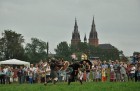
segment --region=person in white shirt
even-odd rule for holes
[[[8,72],[8,67],[6,65],[3,70],[3,71],[6,75],[6,72]]]
[[[45,73],[46,71],[45,83],[44,85],[48,84],[47,83],[50,79],[50,71],[51,71],[49,63],[48,62],[46,68]]]
[[[134,64],[132,64],[130,71],[130,77],[133,82],[134,80],[136,68]]]

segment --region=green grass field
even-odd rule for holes
[[[54,85],[50,83],[46,86],[45,86],[42,84],[8,84],[4,85],[0,84],[0,91],[140,91],[140,84],[138,81],[137,83],[133,82],[115,82],[117,83],[113,82],[114,83],[110,82],[104,82],[106,83],[100,82],[87,82],[89,83],[84,82],[83,85],[79,85],[81,84],[78,82],[75,82],[71,83],[71,85],[67,85],[67,83],[58,83],[55,85]]]

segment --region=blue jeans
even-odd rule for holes
[[[31,83],[33,83],[33,78],[29,78],[29,83],[33,84]]]

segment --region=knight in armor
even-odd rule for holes
[[[78,62],[74,63],[70,65],[69,64],[69,69],[72,69],[70,75],[70,77],[68,79],[68,85],[70,85],[70,83],[75,81],[77,79],[78,73],[80,69],[80,64],[81,63]],[[82,79],[78,79],[80,82],[82,85]],[[81,75],[82,75],[82,74],[81,73]]]
[[[51,60],[50,66],[51,72],[50,73],[50,77],[55,85],[55,83],[56,83],[58,79],[57,68],[56,60]]]
[[[50,77],[53,83],[53,84],[57,84],[56,83],[58,80],[58,76],[57,71],[64,65],[62,64],[58,61],[54,59],[52,59],[50,63],[50,69],[51,69],[50,73]]]

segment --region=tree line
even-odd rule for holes
[[[25,40],[23,35],[15,32],[16,31],[8,30],[3,30],[5,31],[1,34],[0,41],[0,61],[4,60],[11,59],[15,58],[16,59],[28,61],[32,63],[36,63],[40,61],[41,60],[46,60],[53,56],[49,56],[48,52],[49,48],[49,44],[46,42],[37,38],[31,38],[31,43],[29,43],[25,44]],[[103,60],[107,60],[111,59],[112,60],[119,59],[119,52],[117,48],[116,48],[109,50],[105,50],[98,47],[95,47],[82,42],[76,45],[71,45],[69,44],[65,41],[63,41],[58,44],[54,50],[55,50],[56,54],[55,53],[54,57],[59,58],[63,58],[65,60],[71,60],[71,54],[74,53],[77,55],[78,60],[81,60],[81,54],[84,53],[88,55],[88,57],[95,56],[101,57],[99,58]]]

